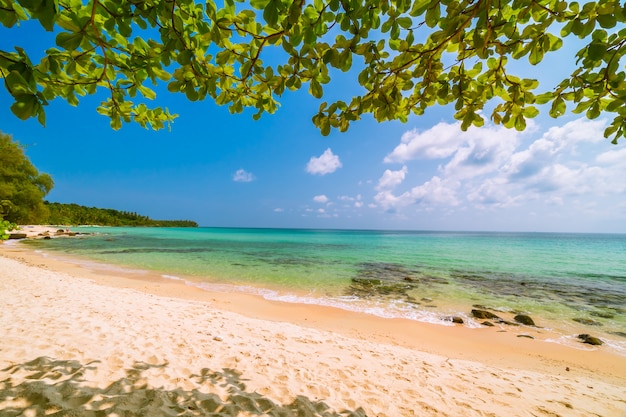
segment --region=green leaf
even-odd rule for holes
[[[271,0],[251,0],[250,5],[254,8],[258,10],[264,10],[267,5],[270,1]]]
[[[536,41],[533,45],[530,51],[529,57],[529,61],[531,65],[536,65],[541,62],[544,56],[544,51],[541,42]]]
[[[596,18],[600,26],[604,28],[612,28],[616,26],[617,24],[617,19],[615,15],[613,14],[607,14],[603,15],[600,15]]]
[[[58,4],[58,0],[43,0],[40,4],[36,11],[33,11],[33,15],[37,17],[44,28],[48,31],[53,31],[55,22],[57,18],[59,9]]]
[[[264,20],[271,26],[275,26],[277,24],[279,16],[278,15],[278,11],[276,3],[280,0],[269,0],[268,4],[264,7],[263,16]]]
[[[425,22],[428,27],[432,28],[436,27],[439,21],[440,17],[440,7],[438,2],[431,7],[427,9],[425,17]]]
[[[404,16],[397,19],[396,20],[397,24],[404,29],[409,29],[412,25],[412,20],[408,17]]]
[[[601,113],[600,108],[599,101],[596,100],[596,101],[592,103],[586,114],[586,116],[590,119],[595,119],[600,116]]]
[[[140,84],[140,85],[137,86],[138,89],[145,98],[152,100],[156,98],[156,93],[151,89]]]
[[[554,118],[556,118],[562,116],[566,111],[566,106],[565,102],[562,97],[559,96],[554,100],[550,111],[549,110],[549,115]]]
[[[532,118],[536,117],[539,113],[539,111],[536,107],[532,106],[528,106],[526,107],[525,107],[523,112],[523,116],[528,118]]]
[[[11,105],[11,110],[19,119],[24,120],[36,115],[36,107],[39,102],[36,96],[32,94],[21,94],[15,97],[16,102]]]
[[[602,43],[593,42],[588,46],[587,51],[587,56],[591,59],[595,61],[601,61],[603,58],[607,50],[607,45],[604,43]]]
[[[539,104],[543,104],[547,103],[553,99],[554,95],[552,92],[546,92],[535,96],[535,103]]]
[[[522,113],[515,115],[515,119],[514,126],[517,131],[524,131],[526,127],[526,121]]]
[[[82,33],[74,33],[62,32],[57,35],[56,40],[56,44],[60,47],[67,50],[76,50],[80,45],[82,41],[83,37]]]
[[[309,93],[314,97],[320,99],[323,95],[323,89],[321,85],[317,80],[313,79],[310,82],[310,84]]]
[[[35,91],[31,91],[29,84],[18,71],[12,71],[5,77],[5,83],[11,95],[15,97],[26,94],[31,94]]]

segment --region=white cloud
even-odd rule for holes
[[[255,180],[255,178],[253,174],[245,171],[244,169],[238,169],[233,176],[233,181],[238,182],[250,182]]]
[[[601,136],[606,122],[578,119],[558,127],[553,127],[543,132],[535,132],[535,141],[525,132],[525,140],[519,132],[496,126],[472,128],[463,133],[458,123],[448,124],[442,123],[422,132],[408,131],[401,138],[401,142],[384,160],[389,163],[398,162],[407,163],[412,160],[442,159],[438,172],[429,179],[412,185],[406,163],[400,170],[385,170],[375,188],[378,192],[374,198],[377,206],[389,212],[399,212],[410,208],[432,210],[454,209],[465,210],[472,207],[481,209],[520,206],[534,202],[538,204],[558,204],[568,208],[574,205],[587,206],[590,200],[606,196],[617,198],[626,191],[626,181],[616,180],[626,177],[626,149],[605,150],[609,143]],[[394,189],[400,184],[411,189],[400,193]]]
[[[327,196],[325,195],[318,195],[313,197],[313,200],[318,203],[327,203],[329,200]]]
[[[277,213],[285,212],[284,211],[284,209],[282,208],[275,208],[273,211]]]
[[[329,148],[319,157],[311,157],[307,165],[306,169],[308,173],[314,174],[325,175],[333,172],[342,167],[342,164],[338,156],[333,154],[332,150]]]
[[[459,183],[452,180],[444,180],[435,175],[432,179],[399,195],[394,195],[391,189],[384,190],[375,195],[374,199],[384,210],[393,211],[415,204],[427,206],[441,205],[450,206],[458,206],[459,202],[456,196],[456,191],[459,187]]]
[[[598,163],[610,165],[626,165],[626,148],[619,149],[608,151],[601,154],[596,157],[596,160]]]
[[[393,152],[385,157],[384,162],[405,162],[414,159],[437,159],[446,158],[452,155],[464,141],[463,133],[460,129],[460,123],[451,124],[439,123],[426,131],[421,133],[416,129],[411,130],[404,133],[401,138],[401,143],[395,148]]]
[[[408,171],[407,167],[403,165],[402,169],[396,171],[392,171],[388,169],[384,172],[382,177],[380,178],[376,187],[376,190],[382,190],[391,189],[403,182],[405,178]]]

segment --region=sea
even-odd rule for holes
[[[521,233],[286,229],[222,228],[157,228],[79,227],[71,230],[80,234],[75,238],[56,238],[44,240],[30,240],[24,243],[47,256],[68,255],[84,263],[97,262],[115,270],[140,274],[150,273],[212,291],[245,292],[284,302],[322,305],[387,318],[402,318],[451,326],[453,317],[462,318],[464,327],[481,328],[483,320],[472,318],[472,309],[486,309],[500,315],[527,314],[547,336],[545,340],[582,349],[595,349],[580,342],[578,335],[584,332],[605,341],[604,347],[626,356],[626,234]],[[528,327],[495,323],[510,331],[524,333]]]

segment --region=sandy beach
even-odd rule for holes
[[[208,292],[156,276],[137,279],[118,272],[88,268],[53,257],[46,257],[15,244],[0,244],[0,414],[4,416],[66,415],[77,416],[183,415],[190,416],[531,416],[626,416],[626,358],[602,348],[582,345],[578,349],[544,341],[540,329],[526,329],[531,339],[515,333],[490,328],[472,329],[379,318],[324,307],[270,302],[254,295]]]

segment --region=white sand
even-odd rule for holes
[[[309,327],[284,320],[259,320],[224,309],[219,302],[164,297],[136,289],[104,285],[68,272],[52,271],[49,266],[2,257],[9,249],[0,247],[0,416],[35,416],[73,409],[68,415],[89,416],[167,415],[238,416],[267,415],[339,416],[344,409],[356,413],[345,415],[390,416],[626,416],[626,358],[599,351],[587,352],[551,345],[551,349],[561,349],[569,362],[526,353],[524,346],[536,346],[539,341],[517,339],[521,350],[518,362],[509,346],[502,347],[502,361],[495,354],[493,361],[476,351],[472,356],[472,341],[465,346],[462,332],[446,341],[446,356],[425,352],[431,345],[412,347],[356,331],[343,332],[324,330],[324,325]],[[596,370],[593,365],[584,367],[588,357],[615,362]],[[162,285],[142,282],[143,287]],[[462,357],[483,358],[480,362]],[[229,297],[236,304],[237,294]],[[236,307],[245,312],[246,305]],[[435,332],[424,337],[437,337]]]
[[[20,225],[17,229],[9,232],[9,233],[14,234],[26,234],[28,238],[42,238],[48,236],[56,236],[65,234],[65,230],[71,230],[66,226],[56,226],[34,225]],[[59,232],[60,229],[64,232]]]

